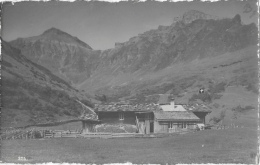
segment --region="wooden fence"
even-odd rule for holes
[[[84,135],[81,131],[75,130],[70,130],[66,131],[62,130],[28,130],[30,131],[22,130],[18,130],[8,133],[4,133],[0,135],[0,140],[4,140],[21,139],[29,139],[48,138],[106,138],[104,139],[113,138],[122,138],[137,137],[135,138],[142,137],[156,137],[153,135],[148,135],[133,133],[103,133],[99,132],[93,133],[84,133]]]
[[[4,140],[19,139],[32,139],[37,138],[37,134],[41,134],[37,131],[33,130],[26,130],[28,131],[22,130],[13,130],[11,131],[1,132],[0,139],[0,140]]]
[[[77,137],[81,132],[82,131],[74,130],[70,130],[66,131],[60,130],[33,130],[35,129],[30,130],[18,129],[16,130],[12,130],[4,131],[4,132],[2,131],[0,136],[0,140],[4,140],[19,139],[29,139],[46,138],[50,138],[67,137]]]
[[[160,137],[165,136],[169,136],[167,135],[152,134],[124,133],[103,133],[99,132],[87,133],[82,133],[82,130],[66,130],[68,131],[60,130],[37,130],[33,129],[29,130],[23,129],[7,129],[5,130],[1,130],[0,139],[1,140],[23,139],[27,139],[48,138],[115,138],[120,137],[122,138],[127,137],[131,137],[140,138],[138,137],[147,138]],[[175,129],[170,131],[166,134],[183,134],[194,131],[195,130],[188,130],[190,129],[184,130]],[[230,126],[221,125],[213,127],[210,129],[222,129],[235,128],[239,128],[239,126]]]
[[[43,138],[54,138],[69,137],[79,137],[79,136],[81,133],[81,131],[75,130],[70,130],[66,131],[62,130],[44,130],[43,134]]]

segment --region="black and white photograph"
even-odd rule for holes
[[[257,0],[202,1],[182,1],[178,2],[149,0],[145,1],[130,0],[117,2],[99,1],[37,1],[1,2],[1,92],[0,159],[1,163],[29,164],[53,162],[58,163],[105,164],[122,163],[143,164],[259,164],[258,126],[259,122],[258,97],[259,91],[258,86],[258,4]]]

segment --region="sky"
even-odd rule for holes
[[[190,2],[158,2],[154,1],[138,2],[124,2],[114,3],[93,1],[89,2],[80,1],[76,2],[35,2],[31,1],[15,3],[13,5],[10,3],[4,3],[2,11],[2,38],[6,41],[10,41],[19,38],[29,37],[39,35],[48,29],[54,27],[77,37],[88,44],[94,49],[99,50],[109,49],[114,47],[115,42],[127,42],[130,38],[149,30],[158,28],[159,25],[171,25],[174,17],[180,16],[185,12],[191,10],[198,10],[211,15],[227,18],[231,18],[240,13],[243,23],[248,24],[253,22],[257,23],[257,14],[253,15],[256,10],[256,3],[253,1],[243,1],[229,0],[231,1],[211,2],[200,2],[196,1]]]

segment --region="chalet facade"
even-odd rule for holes
[[[119,125],[128,124],[136,126],[137,130],[136,132],[144,134],[157,133],[169,133],[179,131],[183,129],[192,129],[196,128],[196,125],[200,123],[205,123],[205,118],[207,114],[211,112],[205,107],[200,109],[198,105],[195,110],[194,106],[182,105],[175,105],[173,100],[172,102],[167,102],[156,104],[135,105],[123,104],[100,105],[96,105],[95,111],[98,115],[98,119],[104,124],[108,124]]]

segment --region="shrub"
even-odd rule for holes
[[[108,101],[107,96],[103,94],[104,95],[99,96],[101,95],[97,95],[94,97],[98,100],[102,102],[107,102]]]
[[[219,117],[215,117],[217,116],[211,118],[209,121],[210,123],[211,121],[215,124],[219,123],[219,122],[224,120],[222,119],[224,119],[226,114],[226,110],[222,110],[220,113]]]
[[[208,121],[211,122],[211,121],[215,124],[219,123],[221,120],[219,117],[213,117]]]

